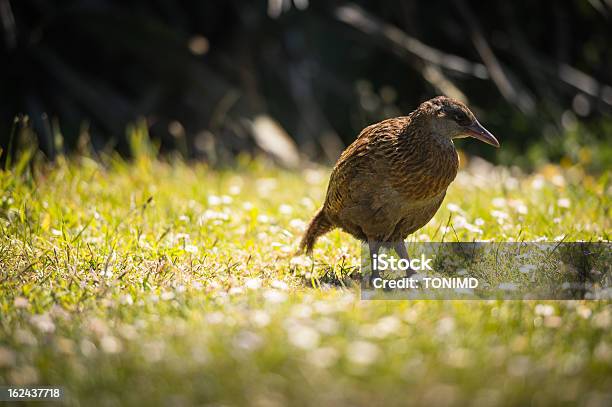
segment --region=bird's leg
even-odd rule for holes
[[[410,258],[407,251],[404,241],[400,241],[395,243],[394,248],[396,252],[401,258],[406,260],[410,263]],[[409,267],[406,271],[406,277],[409,277],[416,273],[416,272]]]
[[[370,280],[369,278],[370,287],[373,288],[373,280],[381,276],[375,266],[374,259],[375,254],[377,257],[380,247],[380,243],[376,241],[370,240],[368,242],[370,257],[371,270]]]

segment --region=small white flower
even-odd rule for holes
[[[308,169],[304,171],[304,177],[307,183],[314,185],[318,184],[322,181],[324,177],[324,173],[321,171],[316,170],[312,169]]]
[[[467,223],[467,221],[465,217],[460,215],[456,215],[458,216],[455,216],[454,221],[453,223],[455,228],[460,228],[464,227]]]
[[[319,343],[320,339],[320,334],[314,329],[307,326],[301,325],[291,327],[288,331],[288,338],[290,342],[296,347],[306,350],[313,349],[317,347]]]
[[[80,349],[84,356],[89,357],[95,354],[97,350],[97,349],[94,343],[86,339],[83,339],[80,343]]]
[[[610,309],[604,309],[604,310],[600,312],[593,316],[592,321],[593,325],[599,328],[606,329],[608,329],[612,323],[612,313],[608,310]]]
[[[245,287],[247,287],[249,289],[254,289],[252,290],[259,289],[262,285],[262,280],[259,278],[248,278],[245,282]]]
[[[316,312],[322,315],[329,315],[335,313],[338,309],[338,304],[336,303],[335,302],[333,306],[330,302],[324,301],[318,301],[313,304]]]
[[[243,293],[244,291],[245,290],[241,287],[235,286],[236,287],[231,287],[228,292],[231,295],[238,295]]]
[[[304,230],[306,225],[304,221],[300,219],[292,219],[289,223],[290,227],[296,229],[300,230]]]
[[[257,334],[253,332],[244,330],[238,333],[233,341],[234,346],[240,349],[249,351],[254,350],[260,347],[264,342],[262,338]]]
[[[400,329],[401,324],[400,320],[393,316],[382,317],[376,324],[376,330],[385,336],[390,334],[395,333]]]
[[[361,340],[357,340],[349,344],[347,348],[347,352],[346,356],[348,360],[355,364],[360,365],[366,366],[374,363],[380,354],[380,350],[378,346],[370,342]]]
[[[528,209],[526,205],[524,204],[522,200],[514,199],[509,202],[510,206],[515,209],[518,213],[522,214],[526,214],[528,213]]]
[[[557,205],[561,208],[569,208],[570,206],[570,200],[566,198],[560,198],[559,200],[558,198]]]
[[[519,186],[519,182],[517,178],[512,177],[508,177],[505,181],[504,183],[506,188],[511,190],[513,189],[517,189]]]
[[[185,251],[189,253],[196,254],[198,253],[198,247],[194,245],[186,245],[185,247]]]
[[[251,313],[251,320],[256,326],[260,327],[264,327],[268,325],[270,323],[271,319],[270,315],[266,312],[262,310],[256,310]]]
[[[164,291],[160,296],[161,299],[165,301],[171,300],[175,298],[175,296],[174,292],[170,291]]]
[[[208,198],[208,204],[211,206],[216,206],[221,204],[222,203],[222,199],[218,196],[214,195],[209,195]]]
[[[100,345],[103,351],[110,354],[114,354],[118,353],[122,350],[122,346],[120,341],[116,337],[109,335],[105,335],[100,341]]]
[[[292,258],[290,262],[292,266],[293,265],[305,267],[311,267],[312,265],[312,259],[306,256],[302,255],[303,256],[297,256]]]
[[[497,197],[492,200],[492,205],[499,208],[502,207],[504,207],[506,204],[506,199],[502,197]]]
[[[203,215],[201,216],[199,221],[199,225],[203,225],[206,221],[211,220],[222,220],[224,221],[229,219],[229,215],[223,212],[211,210],[210,209],[205,211]]]
[[[506,212],[495,210],[490,211],[491,215],[499,220],[504,220],[509,218],[509,216]]]
[[[30,320],[35,327],[39,330],[44,333],[51,333],[55,331],[55,325],[49,315],[45,313],[46,314],[41,314],[33,315]]]
[[[533,180],[531,184],[532,188],[536,190],[541,190],[544,185],[544,178],[540,175],[536,175]]]
[[[273,280],[271,284],[272,287],[281,290],[287,290],[288,288],[288,286],[286,282],[279,280]]]
[[[133,299],[131,295],[127,294],[124,294],[120,299],[120,303],[126,305],[133,305]]]
[[[307,359],[309,363],[313,365],[322,369],[328,368],[338,361],[339,355],[336,349],[329,347],[322,347],[313,350],[308,354]]]
[[[339,323],[335,319],[328,317],[323,317],[316,321],[316,327],[318,331],[324,334],[328,335],[332,335],[337,332],[339,327]]]
[[[257,221],[260,223],[268,223],[270,222],[270,218],[266,215],[262,215],[264,214],[257,216]]]
[[[466,223],[464,226],[465,229],[473,233],[482,234],[483,234],[483,230],[469,223]]]
[[[265,300],[271,303],[276,304],[284,302],[287,298],[287,294],[281,291],[273,289],[269,289],[264,292],[263,296],[264,296]]]
[[[538,315],[545,316],[549,316],[554,315],[555,311],[553,307],[551,305],[543,304],[537,304],[535,307],[535,313]]]
[[[580,306],[577,310],[578,316],[579,314],[582,318],[587,319],[591,316],[592,312],[591,309],[585,306]]]
[[[277,187],[278,181],[274,178],[265,178],[257,180],[256,185],[257,190],[260,196],[267,196]]]
[[[448,203],[447,205],[447,209],[451,212],[455,212],[459,213],[463,212],[461,208],[457,204],[453,203]]]
[[[444,335],[449,334],[453,332],[455,327],[455,322],[453,318],[451,317],[443,317],[438,323],[437,330],[438,334]]]
[[[224,315],[222,312],[216,311],[215,312],[209,313],[205,318],[208,323],[213,324],[217,324],[222,323],[225,319]]]
[[[303,319],[308,319],[311,317],[312,313],[312,309],[310,306],[303,304],[297,304],[292,307],[291,312],[292,316]]]
[[[163,357],[166,347],[165,343],[162,341],[150,341],[145,343],[141,345],[141,349],[145,358],[150,362],[156,362],[160,361]]]
[[[189,241],[190,239],[190,235],[186,233],[179,233],[175,235],[175,237],[176,241],[180,241],[182,240]]]
[[[310,209],[314,208],[315,204],[314,203],[310,198],[305,197],[300,200],[300,204],[305,207],[309,209]]]
[[[290,206],[285,204],[281,204],[279,208],[279,212],[282,214],[287,215],[291,214],[293,212],[293,208]]]
[[[554,185],[558,187],[562,187],[565,186],[565,180],[563,176],[561,175],[556,175],[552,177],[552,180],[551,180]]]

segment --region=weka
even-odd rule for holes
[[[401,258],[409,259],[404,243],[405,238],[428,223],[440,207],[449,185],[456,177],[459,161],[453,142],[454,138],[473,137],[499,148],[499,143],[494,136],[481,125],[470,110],[461,102],[444,96],[440,96],[422,103],[417,109],[407,116],[388,119],[364,128],[358,137],[341,155],[331,175],[324,204],[311,221],[300,244],[300,251],[310,253],[318,237],[337,227],[368,243],[371,256],[377,254],[381,245],[393,248]]]

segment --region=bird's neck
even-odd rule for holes
[[[443,134],[443,129],[437,128],[434,121],[431,116],[415,110],[411,116],[411,126],[410,137],[404,138],[405,142],[411,144],[413,148],[417,150],[423,157],[436,156],[447,156],[451,157],[456,156],[456,150],[453,142],[451,138]]]
[[[435,128],[427,118],[417,116],[411,123],[409,134],[400,138],[402,145],[399,149],[402,156],[398,162],[409,163],[405,171],[419,173],[422,177],[427,178],[427,183],[431,188],[427,195],[436,196],[444,191],[456,176],[459,162],[457,152],[451,139],[438,133]]]
[[[454,166],[456,168],[458,164],[457,152],[453,141],[443,136],[433,132],[429,129],[419,129],[411,133],[411,140],[402,141],[407,144],[406,151],[410,151],[413,158],[417,157],[425,166],[439,167],[448,168],[450,172]]]

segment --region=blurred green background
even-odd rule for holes
[[[360,243],[337,230],[320,239],[312,257],[294,255],[309,220],[324,199],[331,164],[365,125],[392,116],[410,113],[421,102],[440,93],[463,99],[503,144],[500,150],[464,139],[457,142],[464,164],[436,216],[410,242],[460,241],[533,242],[610,241],[612,139],[612,1],[313,1],[303,0],[219,1],[0,0],[0,383],[18,386],[49,384],[66,387],[66,406],[309,406],[612,406],[612,303],[608,301],[361,301],[356,280],[360,279]],[[485,277],[499,288],[500,276],[515,275],[523,282],[534,265],[518,254],[516,264],[505,263]]]
[[[3,160],[17,149],[36,145],[47,158],[85,148],[96,152],[115,150],[129,156],[130,148],[126,128],[135,123],[144,123],[162,152],[177,152],[190,159],[203,159],[215,165],[232,163],[236,154],[265,152],[289,167],[306,158],[331,163],[365,125],[392,116],[408,114],[422,101],[440,93],[466,100],[480,119],[503,143],[499,153],[477,143],[461,142],[458,147],[502,164],[533,168],[551,160],[566,165],[579,164],[598,172],[608,169],[612,160],[612,46],[612,4],[609,0],[539,1],[426,1],[386,0],[381,2],[284,0],[252,1],[136,1],[90,0],[84,1],[0,0],[0,146]]]

